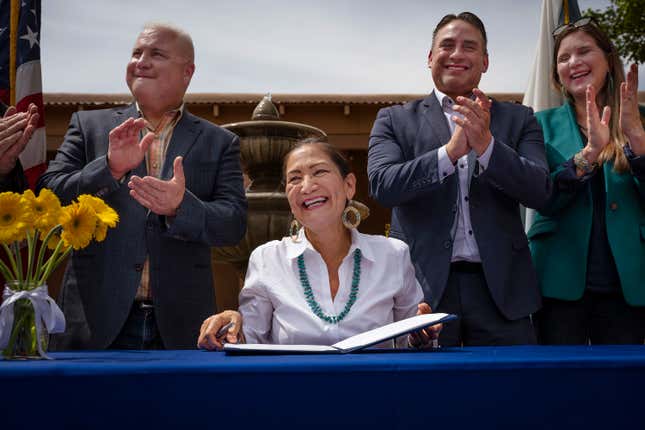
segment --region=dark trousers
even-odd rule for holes
[[[129,315],[121,331],[114,342],[110,345],[109,349],[132,350],[136,350],[165,349],[157,327],[153,303],[147,302],[141,302],[135,301],[132,307]]]
[[[621,292],[611,293],[592,292],[587,290],[581,299],[576,301],[567,301],[550,298],[544,298],[543,307],[536,316],[539,342],[543,344],[563,345],[572,344],[643,344],[645,337],[645,307],[634,307],[627,304]]]
[[[459,319],[444,324],[439,340],[440,345],[446,346],[507,345],[536,344],[535,333],[529,316],[515,320],[508,320],[500,313],[491,296],[480,264],[468,263],[452,263],[451,269],[446,289],[435,312],[452,313],[458,315]]]

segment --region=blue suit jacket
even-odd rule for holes
[[[450,140],[450,129],[436,96],[432,93],[426,98],[401,105],[380,109],[370,137],[368,160],[368,174],[371,194],[382,204],[393,208],[390,234],[408,243],[418,279],[431,306],[437,307],[447,284],[453,243],[452,231],[457,211],[458,177],[456,173],[440,181],[437,157],[438,149]],[[478,245],[485,275],[492,296],[499,310],[509,319],[524,317],[538,309],[541,304],[537,283],[520,214],[520,203],[528,207],[539,207],[546,201],[550,190],[550,181],[541,131],[530,108],[515,104],[494,101],[491,108],[491,130],[495,143],[487,169],[480,175],[470,173],[469,206],[474,235]],[[469,166],[475,166],[475,154],[471,151]]]
[[[39,180],[39,187],[52,188],[65,205],[81,194],[92,194],[101,197],[119,213],[120,221],[116,228],[108,231],[106,240],[73,253],[66,271],[59,301],[65,313],[68,325],[65,335],[55,339],[57,349],[80,348],[93,349],[109,347],[119,333],[130,311],[140,280],[142,268],[147,255],[150,261],[150,281],[159,331],[166,348],[193,348],[203,319],[215,312],[215,306],[210,251],[211,246],[236,244],[245,233],[247,203],[244,194],[237,136],[185,111],[173,133],[160,178],[168,180],[173,176],[173,159],[182,155],[186,181],[186,192],[175,218],[170,220],[150,212],[130,196],[127,181],[130,175],[146,176],[147,172],[144,161],[121,183],[111,177],[106,158],[109,132],[128,118],[139,116],[135,106],[74,113],[64,141],[47,170]]]

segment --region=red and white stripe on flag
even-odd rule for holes
[[[0,68],[3,76],[0,76],[0,94],[7,105],[15,105],[18,111],[25,111],[32,102],[38,107],[39,115],[39,124],[30,141],[20,157],[22,165],[30,185],[33,189],[40,174],[46,169],[46,137],[44,116],[40,54],[41,0],[12,0],[1,2],[0,25],[0,44],[4,44],[0,58]]]
[[[39,116],[39,123],[27,146],[20,156],[22,165],[31,188],[33,189],[38,178],[44,171],[46,167],[46,132],[45,130],[40,60],[22,64],[17,68],[16,75],[16,106],[19,111],[25,111],[31,102],[38,106]]]

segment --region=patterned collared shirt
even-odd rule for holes
[[[183,103],[179,108],[166,113],[155,129],[146,119],[146,129],[141,132],[141,139],[148,132],[154,133],[155,137],[148,150],[146,158],[147,175],[159,178],[161,174],[165,160],[167,149],[170,143],[175,127],[183,115],[184,107]],[[149,257],[147,257],[143,268],[139,287],[136,296],[136,301],[150,301],[153,299],[150,287],[149,264]],[[137,108],[141,117],[145,118],[137,103]]]

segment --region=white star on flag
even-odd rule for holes
[[[29,26],[27,26],[27,34],[20,36],[20,39],[23,39],[29,41],[30,45],[30,49],[33,48],[34,44],[39,44],[38,39],[38,32],[33,32]]]

